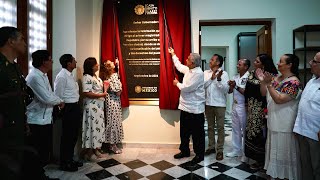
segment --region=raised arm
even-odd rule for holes
[[[169,53],[171,54],[173,62],[177,70],[182,73],[185,74],[189,69],[188,67],[182,64],[181,63],[179,60],[179,59],[176,55],[173,48],[170,47],[168,50]]]

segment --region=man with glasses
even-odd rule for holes
[[[201,58],[199,54],[195,53],[190,53],[186,61],[186,65],[182,65],[175,53],[173,48],[169,48],[168,50],[172,57],[173,62],[178,71],[184,74],[183,81],[180,83],[176,78],[172,83],[179,88],[180,92],[179,105],[178,109],[182,110],[181,111],[180,116],[180,137],[181,143],[179,148],[181,152],[173,156],[175,159],[179,159],[190,156],[189,141],[190,143],[190,136],[192,136],[193,144],[193,148],[196,155],[191,161],[192,164],[197,164],[204,160],[205,141],[204,122],[205,98],[204,81],[204,77],[203,72],[200,67],[201,62]]]
[[[303,92],[299,105],[298,112],[296,120],[294,127],[293,132],[297,133],[298,143],[299,143],[301,164],[302,174],[302,179],[315,180],[320,180],[320,117],[320,66],[320,53],[319,51],[309,63],[311,68],[311,72],[314,76],[307,84]]]

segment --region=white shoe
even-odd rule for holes
[[[227,157],[236,157],[241,156],[241,153],[240,153],[233,151],[231,152],[226,154]]]

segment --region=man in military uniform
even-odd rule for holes
[[[28,89],[20,69],[15,61],[18,56],[24,54],[27,48],[23,35],[16,27],[1,27],[0,30],[0,103],[0,167],[1,171],[0,175],[0,179],[28,179],[28,177],[35,179],[48,179],[44,174],[42,169],[37,167],[37,152],[25,145],[24,140],[27,129],[26,118],[25,114],[26,108],[26,104],[28,100]]]

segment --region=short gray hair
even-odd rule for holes
[[[201,56],[197,53],[190,53],[190,57],[195,65],[195,67],[200,67],[201,63]]]

